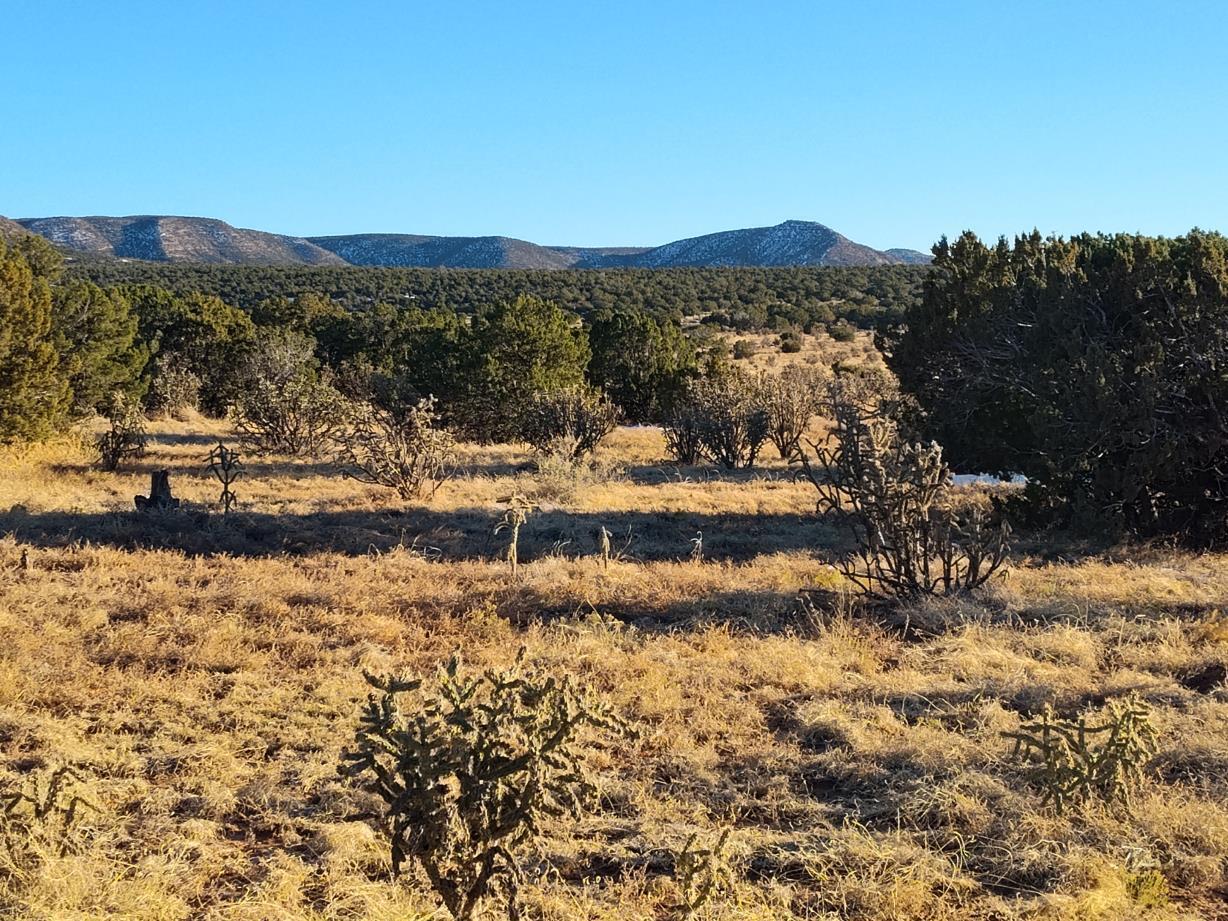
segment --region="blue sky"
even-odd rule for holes
[[[377,231],[518,236],[547,244],[654,244],[698,233],[798,219],[818,220],[870,246],[927,248],[941,233],[1109,230],[1172,234],[1197,226],[1228,231],[1228,13],[1224,4],[1187,2],[994,3],[754,2],[487,3],[483,2],[123,2],[7,0],[1,37],[6,76],[0,98],[0,215],[169,213],[214,216],[242,226],[302,235]]]

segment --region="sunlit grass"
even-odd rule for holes
[[[541,877],[527,896],[539,918],[661,918],[672,897],[663,849],[728,826],[741,882],[711,913],[727,919],[870,919],[1212,917],[1228,882],[1228,690],[1196,680],[1227,661],[1228,557],[1147,550],[1052,564],[1021,559],[978,600],[921,604],[886,619],[858,609],[824,626],[800,608],[799,589],[835,585],[833,528],[813,518],[814,492],[774,459],[756,475],[669,468],[659,431],[621,428],[601,451],[610,472],[549,501],[526,523],[520,578],[512,580],[492,528],[500,496],[536,485],[530,456],[519,447],[465,448],[461,472],[428,507],[405,507],[390,493],[342,479],[327,463],[248,457],[249,475],[236,484],[240,511],[223,521],[203,458],[224,424],[155,422],[152,454],[119,475],[95,471],[81,442],[68,440],[5,455],[0,490],[0,716],[0,758],[11,777],[66,761],[79,766],[98,811],[87,816],[79,849],[2,883],[3,908],[21,918],[429,918],[436,905],[420,880],[391,881],[370,800],[340,781],[334,770],[365,692],[360,670],[422,671],[458,649],[476,665],[506,662],[522,644],[534,661],[587,680],[642,731],[595,754],[602,808],[579,827],[548,828]],[[1134,690],[1152,706],[1163,746],[1131,813],[1098,805],[1056,816],[1025,783],[1002,735],[1047,701],[1074,712]],[[130,511],[157,468],[167,468],[186,509],[172,520],[143,520]],[[1132,873],[1158,866],[1169,884],[1169,905],[1144,910],[1131,889]],[[592,532],[608,523],[623,556],[603,568]],[[695,530],[704,530],[705,561],[688,559]]]

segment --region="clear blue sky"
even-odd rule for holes
[[[236,225],[303,235],[371,231],[513,235],[548,244],[654,244],[689,235],[797,218],[821,221],[870,246],[927,248],[941,233],[1112,230],[1173,234],[1196,226],[1228,230],[1228,11],[1215,2],[717,2],[278,2],[162,2],[7,0],[0,15],[6,78],[0,92],[0,215],[165,213],[217,216]]]

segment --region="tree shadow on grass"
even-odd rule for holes
[[[670,630],[701,627],[707,624],[719,624],[736,632],[744,631],[758,635],[798,630],[804,627],[797,592],[755,588],[725,590],[686,597],[676,597],[657,603],[653,598],[613,599],[594,605],[587,601],[577,604],[571,597],[564,601],[546,587],[526,584],[517,586],[498,600],[499,613],[517,624],[565,621],[575,621],[577,629],[584,629],[583,620],[595,614],[646,630]]]
[[[296,461],[251,461],[242,457],[243,473],[240,483],[245,479],[272,478],[294,482],[323,478],[339,478],[343,475],[336,464],[325,461],[314,462]],[[209,477],[206,453],[201,455],[198,463],[184,463],[180,458],[170,463],[166,457],[149,456],[138,460],[125,462],[121,473],[146,477],[157,471],[170,470],[174,483],[185,477]],[[72,474],[77,475],[98,474],[103,472],[96,464],[80,462],[54,464],[49,469],[56,475]]]
[[[412,546],[432,557],[450,560],[496,559],[506,549],[507,533],[494,534],[503,513],[499,509],[471,507],[447,511],[413,507],[402,512],[327,510],[301,515],[239,512],[225,518],[215,512],[192,509],[150,513],[120,512],[29,511],[19,506],[0,512],[0,531],[35,547],[54,548],[85,542],[127,549],[170,549],[195,557],[223,554],[247,557],[333,553],[360,555]],[[629,511],[602,513],[549,510],[535,512],[521,530],[519,554],[523,563],[553,555],[572,557],[598,554],[601,528],[607,528],[626,558],[647,562],[686,559],[692,554],[694,540],[702,534],[702,557],[709,562],[742,562],[764,554],[822,549],[835,543],[831,526],[816,516],[804,514],[717,514]]]

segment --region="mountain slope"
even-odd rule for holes
[[[18,235],[30,233],[26,229],[16,222],[2,216],[0,216],[0,237],[11,237]]]
[[[133,216],[125,217],[61,217],[21,219],[16,223],[69,251],[98,256],[156,261],[216,264],[425,267],[430,268],[519,269],[716,267],[857,266],[929,262],[929,257],[911,250],[878,250],[859,244],[817,222],[790,220],[774,226],[725,231],[651,247],[590,247],[544,246],[520,239],[499,236],[455,237],[387,233],[326,236],[303,238],[237,228],[217,219],[165,216]]]
[[[359,234],[353,235],[310,238],[310,242],[331,252],[352,265],[369,266],[478,268],[557,269],[570,267],[576,261],[564,253],[526,241],[507,237],[438,237],[396,234]]]
[[[930,253],[926,253],[915,250],[903,248],[894,248],[883,251],[884,253],[892,257],[898,262],[906,264],[923,264],[927,265],[932,262],[933,257]]]
[[[815,222],[790,220],[774,226],[720,232],[673,242],[631,257],[626,264],[647,268],[687,266],[694,267],[762,266],[829,266],[890,264],[895,261],[887,254],[853,242],[828,227]]]
[[[237,228],[217,219],[162,216],[130,216],[126,217],[59,217],[18,220],[22,226],[69,250],[85,253],[143,260],[224,264],[277,264],[344,265],[344,260],[304,239]]]

